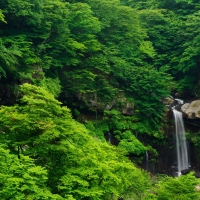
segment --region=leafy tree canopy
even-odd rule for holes
[[[34,164],[34,160],[26,156],[21,155],[19,160],[16,155],[10,154],[8,150],[4,149],[1,145],[0,150],[0,156],[1,160],[0,167],[0,196],[2,200],[11,199],[51,199],[51,200],[55,199],[62,200],[63,198],[58,195],[52,194],[49,189],[46,185],[47,178],[47,170],[41,166],[37,166]]]
[[[190,174],[184,175],[177,178],[169,177],[162,180],[157,184],[155,189],[154,192],[155,192],[149,199],[168,200],[174,199],[177,200],[181,199],[182,200],[186,200],[199,199],[200,195],[198,190],[196,188],[199,183],[200,183],[198,179],[196,178],[192,172]]]
[[[41,88],[29,84],[25,84],[21,86],[22,99],[19,105],[8,107],[2,107],[0,111],[1,137],[12,153],[20,155],[24,154],[35,160],[35,165],[45,167],[48,173],[47,185],[52,191],[66,198],[82,199],[87,197],[91,199],[109,199],[113,195],[117,197],[130,194],[134,195],[138,195],[145,190],[148,179],[146,175],[132,164],[124,155],[123,151],[111,146],[106,143],[94,138],[88,134],[88,130],[82,125],[72,119],[68,108],[59,106],[61,103],[54,99],[53,95]],[[147,178],[141,179],[144,175]]]

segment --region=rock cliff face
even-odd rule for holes
[[[104,101],[99,99],[96,93],[91,93],[90,95],[88,94],[78,93],[76,96],[78,100],[82,102],[83,105],[85,105],[85,107],[90,109],[102,111],[107,110],[115,109],[121,112],[125,115],[133,115],[135,107],[133,102],[128,101],[128,99],[122,94],[117,95],[114,99],[109,102]]]

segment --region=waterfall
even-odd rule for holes
[[[173,99],[175,100],[179,103],[177,104],[183,104],[185,102],[183,100],[179,99],[175,98],[177,99]]]
[[[111,133],[109,131],[108,136],[108,142],[111,143]]]
[[[146,169],[148,172],[149,169],[149,165],[148,167],[149,162],[149,158],[147,150],[146,153]]]
[[[183,122],[182,113],[174,109],[173,110],[174,118],[175,118],[176,136],[176,144],[177,158],[178,170],[177,172],[178,176],[181,175],[181,171],[189,168],[190,167],[189,165],[188,152],[188,148],[186,139],[185,135],[185,131]]]
[[[189,141],[187,141],[187,145],[188,155],[188,159],[189,167],[191,167],[190,153],[190,145]]]

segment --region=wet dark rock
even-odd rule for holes
[[[187,175],[186,174],[190,173],[191,170],[189,169],[185,169],[181,171],[182,176],[183,175]]]
[[[199,171],[195,171],[195,174],[194,174],[196,178],[200,178],[200,172]]]

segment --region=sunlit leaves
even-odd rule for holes
[[[16,155],[9,154],[9,151],[4,149],[0,146],[0,156],[1,160],[0,167],[0,196],[2,200],[11,199],[51,199],[51,200],[55,199],[59,200],[63,199],[61,196],[53,194],[50,191],[46,186],[47,176],[47,171],[42,167],[36,166],[31,158],[21,155],[19,160]]]
[[[123,148],[124,149],[129,153],[131,153],[135,155],[140,155],[145,153],[146,149],[142,143],[129,131],[124,131],[126,132],[120,133],[122,134],[117,137],[120,137],[121,135],[121,140],[118,146],[119,148]]]
[[[1,10],[0,11],[0,21],[5,22],[3,23],[7,23],[5,20],[4,16]]]
[[[3,134],[1,138],[10,148],[11,152],[17,154],[25,154],[34,159],[37,165],[45,167],[48,171],[47,185],[51,188],[53,192],[59,194],[63,197],[79,199],[89,197],[92,199],[110,199],[111,196],[119,197],[123,195],[133,193],[128,189],[133,187],[133,179],[146,176],[138,169],[137,170],[129,160],[124,157],[125,152],[102,141],[89,135],[89,131],[82,125],[72,119],[68,108],[59,106],[61,103],[54,99],[54,96],[42,88],[27,84],[21,85],[21,105],[17,105],[9,107],[2,107],[0,111],[0,130]],[[141,183],[143,187],[142,191],[145,191],[145,186],[147,179],[141,179]],[[136,185],[133,194],[135,195],[142,189]]]
[[[199,181],[192,173],[186,175],[180,176],[177,178],[169,177],[162,180],[156,185],[155,189],[153,189],[155,193],[151,195],[156,199],[161,200],[169,200],[173,199],[177,200],[181,199],[182,200],[188,200],[199,199],[200,195],[199,191],[195,188],[198,187]]]

